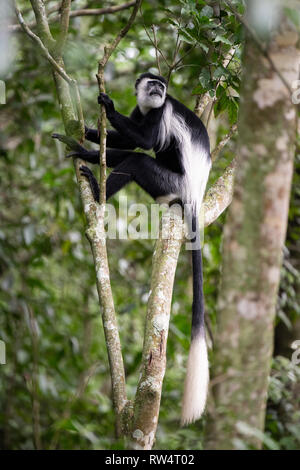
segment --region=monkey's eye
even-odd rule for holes
[[[161,89],[162,90],[164,89],[164,85],[158,81],[154,80],[152,81],[148,81],[148,84],[149,88],[153,87],[157,87]]]

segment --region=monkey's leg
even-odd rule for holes
[[[151,196],[155,199],[161,196],[172,194],[176,195],[180,197],[182,178],[180,174],[173,172],[160,165],[155,159],[146,154],[133,152],[123,152],[108,149],[107,154],[107,165],[115,168],[107,179],[106,190],[106,200],[107,200],[130,182],[134,181]],[[90,169],[85,166],[81,166],[80,170],[89,181],[95,200],[99,202],[99,189],[97,181]]]
[[[111,174],[107,179],[106,192],[106,200],[114,194],[132,180],[132,177],[130,173],[117,170]],[[122,152],[108,149],[106,156],[106,162],[108,167],[114,167],[118,168],[122,162],[126,161],[131,152]],[[100,192],[98,183],[95,177],[90,169],[86,166],[82,165],[80,168],[81,174],[87,178],[89,182],[94,198],[99,203],[100,196]],[[99,152],[98,154],[98,160],[99,158]]]
[[[106,153],[106,161],[108,167],[113,167],[117,166],[127,158],[133,153],[124,151],[108,149]],[[89,182],[94,199],[99,203],[100,196],[100,192],[98,183],[92,171],[86,166],[82,165],[80,169],[81,174],[87,178]],[[121,172],[119,182],[120,188],[127,184],[131,180],[131,176],[127,174],[122,174]],[[89,152],[85,150],[84,155],[86,155],[86,153],[90,153],[89,162],[91,162],[94,157],[94,151]],[[95,152],[97,153],[97,164],[99,160],[99,152]],[[108,182],[110,178],[109,176]]]
[[[92,172],[87,166],[83,165],[81,167],[80,165],[80,170],[81,174],[87,178],[89,182],[93,196],[95,200],[95,201],[99,202],[100,198],[100,191],[98,183],[95,177]]]
[[[106,154],[106,163],[109,168],[113,168],[118,165],[132,153],[131,151],[107,149]],[[81,152],[78,151],[69,153],[66,157],[77,157],[82,159],[90,163],[95,164],[99,164],[99,150],[94,150],[88,151],[82,147],[83,151]]]
[[[129,156],[118,165],[114,167],[113,171],[110,175],[107,181],[107,199],[113,195],[131,181],[135,181],[139,186],[155,199],[161,196],[172,194],[180,195],[182,176],[179,174],[171,171],[162,166],[153,158],[146,154],[131,152]]]

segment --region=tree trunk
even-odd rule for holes
[[[158,421],[163,380],[166,368],[166,354],[173,285],[177,263],[183,237],[183,230],[182,215],[177,213],[175,207],[162,216],[160,233],[153,255],[153,262],[150,295],[148,302],[145,330],[141,373],[134,404],[134,413],[130,447],[137,450],[151,450],[154,443]]]
[[[281,21],[281,31],[273,35],[268,45],[267,56],[261,53],[252,35],[247,38],[243,58],[244,73],[239,131],[238,159],[233,199],[224,232],[222,273],[218,307],[218,330],[215,336],[215,348],[213,367],[212,393],[214,400],[206,431],[206,448],[215,449],[260,448],[262,444],[268,383],[273,346],[275,308],[279,282],[282,253],[286,232],[293,163],[296,113],[287,86],[292,87],[292,82],[297,79],[299,54],[295,46],[299,36]]]

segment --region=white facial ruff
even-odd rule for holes
[[[142,114],[145,115],[150,109],[157,108],[161,107],[164,103],[166,95],[166,88],[164,84],[164,92],[162,97],[155,95],[150,96],[146,90],[146,86],[148,81],[158,81],[159,83],[163,83],[158,80],[148,78],[144,78],[139,82],[137,89],[137,99],[138,105]]]

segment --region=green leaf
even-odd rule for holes
[[[170,18],[167,18],[167,22],[172,25],[176,27],[177,28],[179,28],[179,26],[178,22],[177,22]]]
[[[226,37],[222,36],[219,34],[215,37],[214,42],[221,42],[228,45],[232,45],[232,42],[228,39]]]
[[[236,100],[234,99],[229,99],[228,102],[228,112],[229,120],[231,125],[235,123],[237,121],[238,111],[238,104]]]
[[[227,93],[225,93],[221,95],[221,96],[218,100],[214,106],[214,114],[216,118],[218,115],[226,110],[228,105],[228,98],[226,94]]]
[[[214,70],[213,75],[213,79],[218,79],[222,77],[222,76],[226,77],[231,74],[229,72],[225,67],[224,67],[221,65]]]
[[[208,53],[209,49],[209,47],[205,44],[203,42],[199,42],[198,45],[201,49],[203,49],[205,53]]]
[[[180,32],[179,37],[180,35],[181,40],[190,44],[194,44],[195,42],[195,38],[185,29],[181,29]]]
[[[211,83],[211,81],[210,72],[208,68],[203,68],[200,74],[199,79],[200,82],[204,89],[208,89]]]

